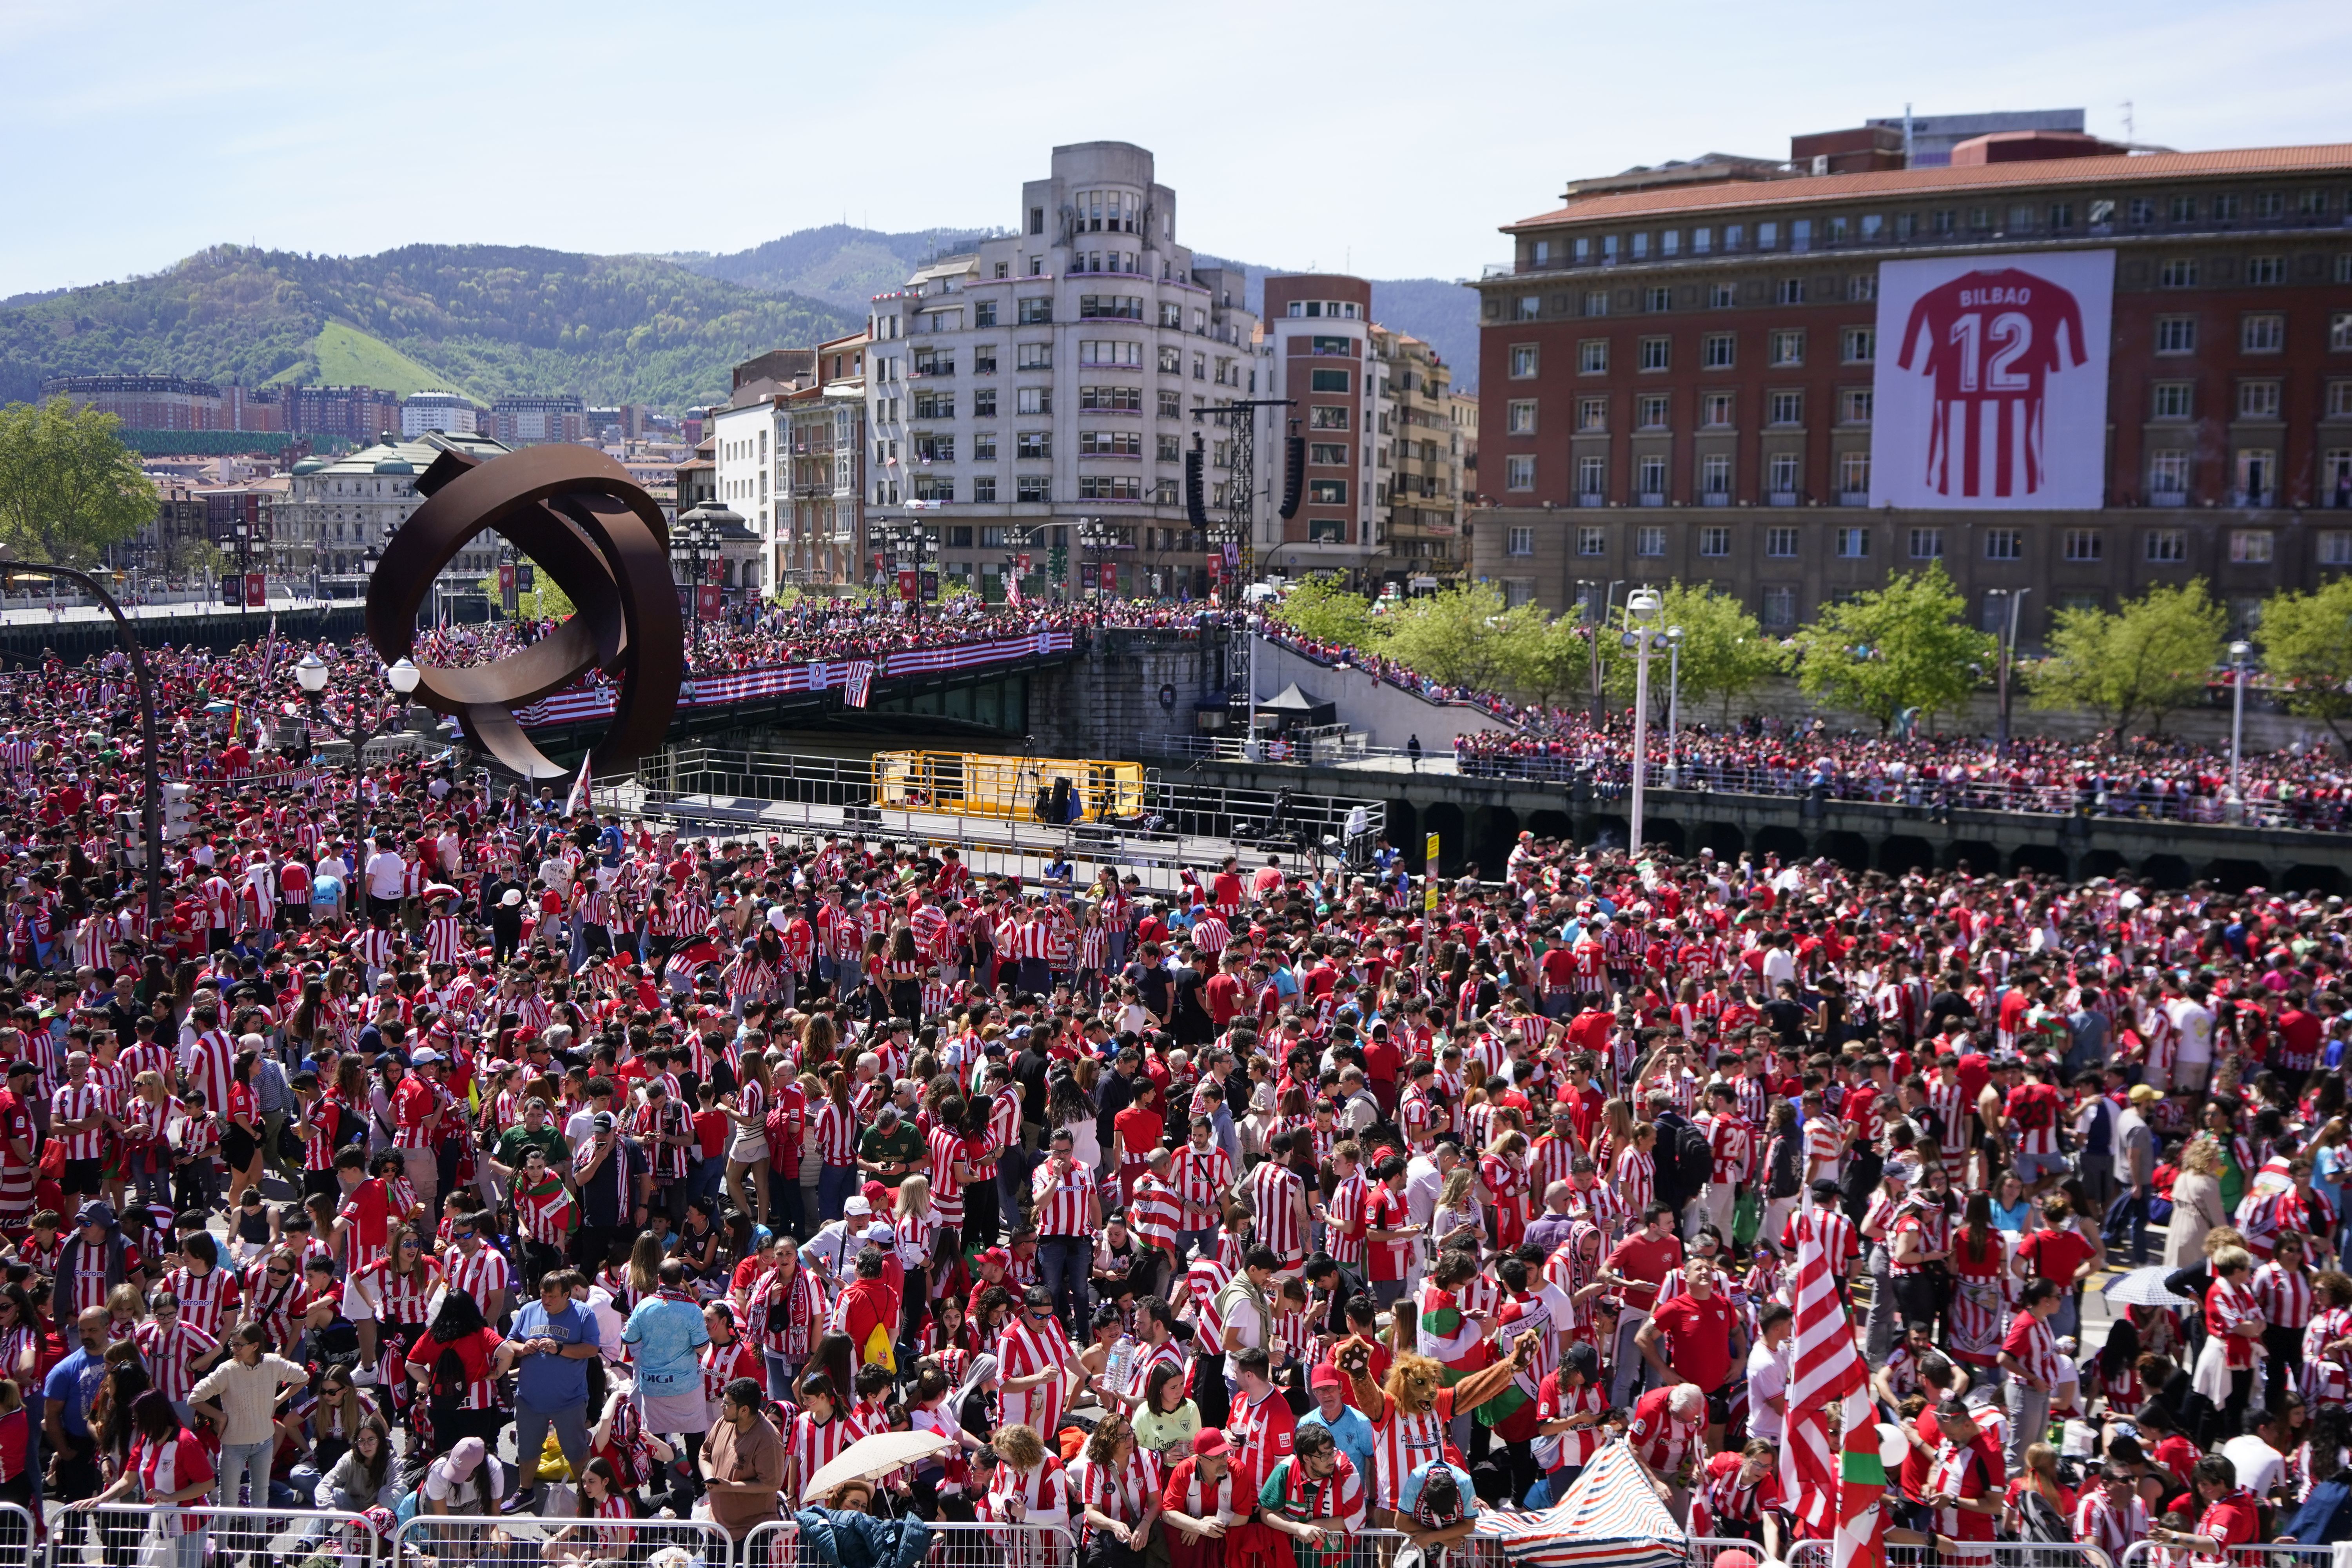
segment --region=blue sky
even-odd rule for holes
[[[1788,136],[1902,112],[2082,106],[2094,132],[2120,137],[2129,100],[2139,140],[2184,149],[2352,140],[2352,95],[2341,90],[2352,6],[2310,0],[2195,5],[2167,0],[1981,1],[1948,6],[1556,4],[1257,1],[1143,8],[900,0],[886,8],[807,4],[414,3],[383,6],[0,0],[0,295],[152,271],[210,242],[358,254],[416,241],[527,243],[594,251],[741,248],[798,227],[840,220],[889,229],[1007,223],[1052,143],[1101,138],[1144,143],[1181,198],[1181,239],[1221,255],[1383,277],[1466,275],[1507,253],[1496,226],[1549,207],[1564,179],[1714,150],[1785,157]]]

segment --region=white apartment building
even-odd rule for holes
[[[401,404],[402,435],[410,440],[433,430],[451,434],[474,434],[478,428],[477,409],[470,398],[447,391],[426,391],[413,395]]]
[[[1121,592],[1200,595],[1206,590],[1206,536],[1188,523],[1182,491],[1183,453],[1198,432],[1213,459],[1225,445],[1215,421],[1194,422],[1193,411],[1258,395],[1255,327],[1239,272],[1195,266],[1192,249],[1179,243],[1175,192],[1155,181],[1152,153],[1128,143],[1101,141],[1054,148],[1048,177],[1024,183],[1013,233],[919,269],[902,289],[874,298],[865,394],[867,431],[865,495],[870,523],[919,519],[930,529],[941,571],[995,598],[1016,555],[1032,560],[1024,592],[1045,593],[1058,563],[1065,591],[1075,591],[1082,558],[1080,520],[1108,529]],[[1221,522],[1230,469],[1211,462],[1205,473],[1213,521]],[[1260,452],[1258,490],[1280,465]]]
[[[269,569],[289,579],[314,579],[346,595],[365,584],[365,554],[377,548],[424,502],[414,483],[444,451],[453,450],[486,462],[509,449],[483,435],[431,433],[417,439],[373,445],[337,459],[312,458],[297,462],[290,470],[288,495],[276,510]],[[438,582],[445,594],[478,594],[482,576],[495,570],[504,541],[488,531],[476,536],[443,570]]]
[[[745,405],[716,410],[712,452],[717,500],[742,518],[762,546],[758,588],[778,583],[778,518],[786,511],[780,493],[784,474],[786,413],[781,397],[766,395]]]

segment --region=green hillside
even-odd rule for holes
[[[793,293],[827,301],[863,319],[872,295],[902,287],[910,270],[940,256],[971,250],[984,235],[972,231],[939,228],[891,234],[841,224],[798,230],[740,253],[681,253],[667,258],[699,274],[769,293]]]
[[[514,246],[415,246],[362,258],[319,257],[224,246],[198,253],[162,274],[50,295],[0,310],[0,402],[35,397],[44,377],[77,374],[173,374],[257,386],[273,382],[352,383],[404,391],[446,386],[486,399],[506,393],[575,394],[593,403],[640,402],[668,410],[724,396],[731,365],[773,347],[804,345],[853,330],[861,317],[794,294],[759,291],[650,257],[596,257]]]

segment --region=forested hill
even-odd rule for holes
[[[222,245],[190,257],[163,273],[39,296],[0,309],[0,402],[35,397],[44,377],[75,374],[165,374],[240,384],[356,381],[405,394],[431,384],[486,400],[503,393],[576,394],[592,404],[640,402],[670,411],[725,395],[731,365],[779,345],[804,345],[853,330],[861,317],[804,296],[750,289],[650,257],[595,256],[513,246],[413,246],[366,257],[321,257]]]

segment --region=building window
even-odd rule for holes
[[[1766,530],[1766,553],[1767,557],[1782,559],[1794,558],[1798,552],[1798,530],[1793,527],[1772,527]]]
[[[2174,529],[2148,530],[2144,539],[2144,558],[2151,563],[2178,563],[2187,561],[2186,531]]]
[[[2279,416],[2281,403],[2281,383],[2270,380],[2252,380],[2240,383],[2238,390],[2238,416],[2242,419],[2274,420]]]
[[[1867,496],[1871,482],[1871,454],[1865,450],[1841,453],[1839,460],[1839,489],[1842,495],[1849,497]]]
[[[997,479],[992,476],[982,476],[974,478],[972,485],[972,500],[976,503],[994,503],[997,500]]]
[[[2187,354],[2195,353],[2197,339],[2195,318],[2184,316],[2161,316],[2156,320],[2155,352],[2159,354]]]
[[[1842,527],[1834,531],[1835,555],[1844,559],[1867,559],[1870,554],[1870,531],[1867,528]]]
[[[2229,544],[2229,560],[2235,564],[2267,564],[2273,561],[2274,534],[2271,530],[2252,529],[2240,529],[2231,531]]]
[[[1141,433],[1135,430],[1081,430],[1079,434],[1081,456],[1104,456],[1141,458]]]
[[[2277,314],[2250,314],[2242,319],[2242,351],[2250,353],[2265,353],[2283,352],[2284,341],[2284,317]]]
[[[1310,445],[1308,461],[1316,466],[1346,467],[1349,462],[1348,444],[1318,442]],[[1161,461],[1178,461],[1177,437],[1162,437]]]
[[[1805,300],[1805,287],[1802,279],[1791,278],[1778,280],[1776,294],[1776,303],[1782,305],[1795,305],[1803,303]]]
[[[1537,401],[1529,399],[1511,401],[1507,407],[1506,434],[1515,436],[1533,436],[1536,432]]]
[[[1341,369],[1316,369],[1311,372],[1309,390],[1314,392],[1345,394],[1351,392],[1352,377],[1350,371]]]
[[[1774,499],[1773,504],[1793,504],[1801,470],[1800,455],[1790,451],[1769,455],[1767,466],[1767,489]]]
[[[1046,415],[1052,412],[1051,387],[1034,386],[1016,389],[1016,413],[1024,416]]]
[[[1509,352],[1509,375],[1514,378],[1529,378],[1538,374],[1538,344],[1511,345]]]
[[[1529,294],[1518,297],[1514,300],[1512,320],[1525,321],[1535,321],[1540,317],[1541,296]]]
[[[1579,399],[1577,429],[1580,432],[1606,431],[1607,424],[1606,418],[1607,402],[1606,397],[1586,397]]]
[[[1700,467],[1700,488],[1703,494],[1709,496],[1727,496],[1730,487],[1731,458],[1726,454],[1710,454],[1702,458]]]
[[[1308,500],[1310,504],[1325,506],[1342,506],[1348,503],[1349,481],[1343,479],[1318,479],[1310,481],[1308,487]]]
[[[2324,566],[2352,566],[2352,532],[2327,531],[2316,534],[2316,562]]]
[[[1645,526],[1637,530],[1637,555],[1647,558],[1663,558],[1666,552],[1666,529],[1657,526]]]
[[[1875,331],[1869,327],[1850,327],[1843,330],[1841,336],[1841,353],[1843,362],[1848,363],[1874,363],[1875,351]]]
[[[1157,352],[1157,364],[1159,373],[1168,374],[1181,374],[1182,366],[1181,350],[1172,346],[1162,346]]]
[[[1020,432],[1016,436],[1016,458],[1023,460],[1044,460],[1051,458],[1051,432]]]
[[[2149,488],[2153,498],[2177,503],[2185,494],[2189,487],[2190,454],[2181,450],[2161,450],[2150,454]]]
[[[1639,369],[1644,372],[1664,371],[1669,368],[1670,340],[1663,336],[1641,338],[1639,345]]]
[[[1139,501],[1142,499],[1140,476],[1082,475],[1079,480],[1079,499]]]
[[[2179,289],[2195,287],[2199,279],[2199,262],[2194,258],[2173,258],[2162,261],[2159,266],[2158,283],[2160,288]]]
[[[1909,557],[1914,560],[1941,560],[1944,555],[1944,531],[1940,528],[1914,528],[1908,531]]]
[[[1789,630],[1797,625],[1798,590],[1792,586],[1772,586],[1762,589],[1760,606],[1760,622],[1765,628],[1774,630]]]
[[[2336,312],[2331,316],[2329,342],[2330,350],[2334,352],[2352,351],[2352,312]],[[2352,282],[2352,268],[2345,264],[2352,261],[2352,250],[2338,258],[2337,282]]]
[[[1513,526],[1507,531],[1507,554],[1515,557],[1531,557],[1534,553],[1534,529],[1530,526]]]
[[[972,455],[975,461],[995,461],[998,456],[998,437],[993,431],[984,431],[974,434],[972,445]]]
[[[2281,284],[2284,279],[2284,259],[2279,256],[2258,256],[2248,259],[2246,281],[2249,285],[2265,286]]]
[[[1595,557],[1605,554],[1605,530],[1600,527],[1586,526],[1577,529],[1578,543],[1578,552],[1580,556]]]
[[[1768,423],[1777,426],[1797,426],[1802,423],[1802,393],[1794,391],[1776,391],[1768,394]]]
[[[990,328],[998,325],[998,302],[994,300],[975,301],[973,308],[973,324],[975,328]]]
[[[1709,428],[1729,428],[1733,422],[1734,396],[1729,393],[1707,393],[1701,398],[1702,423]]]
[[[1022,324],[1036,324],[1052,322],[1053,317],[1053,303],[1050,297],[1023,298],[1017,301],[1017,323]]]
[[[1598,499],[1606,488],[1606,459],[1601,456],[1588,455],[1578,459],[1578,491],[1580,496]]]
[[[1876,298],[1876,276],[1873,273],[1860,273],[1848,276],[1846,280],[1845,298],[1850,302],[1874,302]]]
[[[1637,428],[1649,430],[1664,429],[1668,422],[1668,398],[1663,395],[1650,395],[1636,397]]]
[[[1713,282],[1708,287],[1708,304],[1711,309],[1727,309],[1736,306],[1736,286],[1729,282]]]
[[[1050,478],[1041,475],[1024,475],[1018,478],[1016,483],[1016,499],[1018,502],[1033,504],[1045,503],[1050,501]]]
[[[1605,374],[1609,367],[1608,342],[1604,340],[1582,340],[1579,345],[1579,373],[1582,374]]]
[[[1984,545],[1984,558],[1989,561],[2017,561],[2022,558],[2022,531],[2009,529],[1992,529],[1986,531]]]
[[[2068,562],[2089,563],[2102,560],[2104,553],[2104,532],[2092,529],[2070,529],[2062,532],[2062,557]]]
[[[2158,382],[2153,386],[2152,417],[2161,420],[2183,420],[2191,417],[2193,384],[2187,382]]]
[[[2352,417],[2352,381],[2336,380],[2326,384],[2325,405],[2325,416],[2332,419]]]
[[[1587,317],[1601,317],[1609,314],[1610,295],[1607,289],[1589,289],[1582,294],[1580,303],[1580,313]]]
[[[1533,456],[1511,455],[1505,458],[1505,471],[1506,489],[1511,491],[1530,491],[1534,489],[1535,476],[1535,459]]]
[[[1874,405],[1874,392],[1871,389],[1843,389],[1840,395],[1840,423],[1847,426],[1866,425],[1872,422]]]
[[[1052,349],[1050,343],[1024,343],[1016,345],[1016,370],[1049,370],[1052,366]]]
[[[1638,459],[1636,480],[1638,493],[1644,496],[1663,496],[1665,489],[1666,460],[1662,455],[1644,455]]]
[[[1728,527],[1710,526],[1699,529],[1698,555],[1708,558],[1722,558],[1729,556],[1731,531]]]
[[[1351,427],[1350,411],[1347,406],[1335,405],[1314,405],[1309,407],[1308,428],[1315,430],[1347,430]]]
[[[1795,366],[1803,363],[1803,332],[1800,331],[1777,331],[1769,334],[1768,362],[1772,366]]]
[[[1711,369],[1730,368],[1735,364],[1735,335],[1730,333],[1709,333],[1702,339],[1702,368]]]
[[[2260,506],[2273,504],[2275,498],[2276,459],[2273,451],[2263,448],[2241,448],[2237,455],[2238,487],[2243,504]]]

